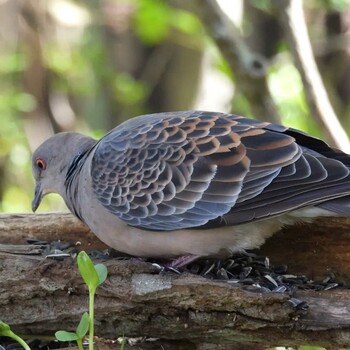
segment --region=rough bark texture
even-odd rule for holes
[[[179,275],[168,272],[159,273],[158,269],[150,264],[135,259],[106,261],[109,273],[108,280],[97,290],[96,309],[96,334],[114,338],[121,335],[154,337],[168,340],[181,340],[193,344],[193,349],[211,349],[257,348],[257,344],[278,345],[317,344],[329,349],[350,346],[350,316],[349,307],[350,291],[346,289],[320,292],[300,291],[294,292],[292,296],[306,301],[309,306],[308,311],[300,311],[292,307],[289,294],[265,293],[253,293],[226,282],[211,281],[199,276],[186,273]],[[74,329],[81,314],[88,306],[87,291],[77,271],[75,261],[69,258],[61,262],[19,252],[15,254],[10,244],[20,243],[27,237],[62,239],[69,237],[81,240],[83,247],[96,241],[87,228],[69,214],[31,215],[0,215],[0,237],[3,244],[0,248],[0,318],[11,325],[14,330],[24,334],[51,334],[58,329]],[[350,220],[337,218],[318,221],[315,225],[302,226],[279,233],[264,246],[263,251],[273,253],[269,256],[273,264],[278,259],[296,269],[303,269],[321,275],[328,272],[319,268],[317,261],[325,267],[327,256],[333,271],[345,276],[349,273],[348,254]],[[7,253],[5,242],[9,248]]]

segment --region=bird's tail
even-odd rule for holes
[[[325,209],[335,213],[341,216],[350,216],[350,196],[346,196],[327,201],[317,205],[319,207],[323,209]]]

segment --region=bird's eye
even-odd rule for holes
[[[44,170],[46,169],[46,163],[45,161],[41,159],[37,159],[35,163],[36,163],[36,165],[39,169]]]

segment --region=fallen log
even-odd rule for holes
[[[206,344],[216,344],[218,349],[224,349],[225,344],[230,344],[230,349],[257,348],[257,344],[292,346],[302,344],[313,344],[331,348],[350,346],[350,290],[344,289],[318,292],[312,291],[297,291],[292,293],[263,293],[244,289],[223,281],[214,281],[189,273],[177,274],[170,272],[160,272],[156,266],[136,259],[122,260],[111,259],[105,262],[109,272],[108,280],[97,290],[96,309],[96,332],[99,336],[115,338],[122,335],[133,337],[143,336],[168,340],[180,340],[196,344],[197,349],[204,349]],[[38,255],[29,255],[21,251],[5,252],[6,244],[23,244],[28,237],[44,240],[57,239],[79,241],[87,251],[89,247],[104,246],[86,228],[69,214],[48,214],[34,215],[0,215],[0,242],[4,247],[0,249],[0,319],[11,325],[14,330],[22,334],[52,334],[59,329],[74,329],[82,313],[88,306],[87,290],[77,271],[75,262],[71,257],[61,261],[46,259]],[[346,278],[350,266],[346,265],[350,234],[350,220],[337,218],[318,221],[315,225],[298,227],[278,234],[265,245],[263,250],[273,252],[272,263],[276,259],[302,270],[304,260],[305,271],[324,276],[330,270]],[[309,309],[299,309],[292,306],[291,297],[305,301]],[[330,257],[337,256],[335,261],[317,257],[316,249]],[[314,257],[320,261],[321,267],[307,259]],[[316,238],[320,229],[322,238]],[[312,245],[313,253],[307,251]]]

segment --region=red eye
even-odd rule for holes
[[[46,169],[46,165],[45,161],[41,159],[37,159],[35,163],[36,163],[36,165],[39,169],[44,170]]]

